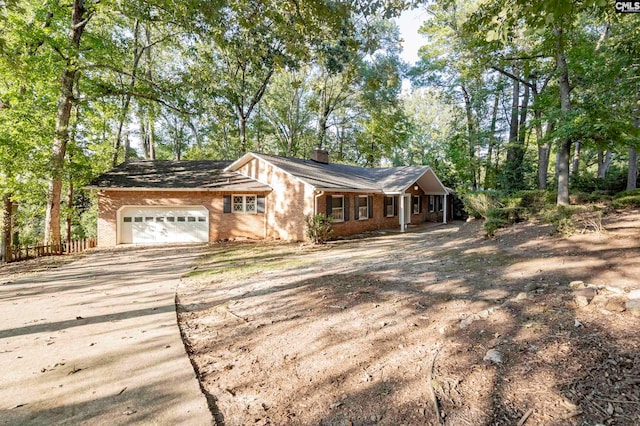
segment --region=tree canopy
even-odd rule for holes
[[[612,4],[601,1],[478,1],[442,0],[423,2],[395,0],[382,2],[191,0],[176,3],[159,0],[121,2],[85,0],[39,2],[28,0],[0,2],[0,197],[18,205],[19,242],[58,241],[66,237],[95,234],[95,200],[81,188],[94,176],[128,159],[233,159],[250,150],[306,158],[314,146],[329,149],[333,161],[371,166],[430,164],[448,186],[470,189],[498,189],[508,191],[535,188],[557,190],[557,204],[568,204],[569,191],[616,191],[636,188],[640,120],[639,15],[616,13]],[[424,20],[420,32],[426,38],[417,64],[405,64],[400,58],[402,41],[393,17],[416,7]],[[66,220],[69,231],[60,228]]]

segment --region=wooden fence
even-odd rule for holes
[[[69,254],[82,252],[88,249],[96,247],[97,243],[96,238],[91,238],[87,239],[83,239],[67,241],[57,244],[25,246],[20,246],[12,247],[8,250],[6,262],[14,262],[44,256]]]

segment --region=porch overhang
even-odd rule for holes
[[[445,195],[449,194],[449,192],[432,170],[430,168],[417,179],[415,183],[406,187],[402,193],[409,191],[414,185],[418,185],[422,191],[426,194],[433,195]]]

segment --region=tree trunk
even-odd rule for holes
[[[68,197],[67,201],[68,205],[68,212],[66,220],[66,227],[67,235],[66,237],[67,245],[69,248],[71,241],[72,218],[73,204],[73,183],[71,179],[69,181]]]
[[[138,108],[138,118],[139,124],[140,138],[144,152],[145,159],[149,159],[149,137],[147,131],[147,125],[146,118],[144,112],[142,108]]]
[[[528,106],[530,94],[530,86],[525,84],[522,102],[520,110],[519,125],[518,129],[517,144],[514,148],[515,155],[514,170],[514,180],[513,185],[515,189],[521,189],[524,187],[522,166],[524,162],[524,157],[526,149],[526,137],[527,133],[526,128],[526,124],[528,112]]]
[[[239,134],[240,140],[240,148],[239,157],[247,152],[246,129],[246,118],[243,113],[240,107],[237,107],[238,125]]]
[[[148,139],[147,154],[147,158],[151,160],[156,160],[155,147],[155,104],[150,104],[147,110],[146,122],[147,124],[146,132]],[[146,46],[145,52],[146,62],[146,80],[151,83],[153,82],[152,65],[152,36],[150,26],[146,24],[145,28]]]
[[[553,123],[548,123],[547,127],[546,138],[543,132],[542,122],[541,120],[542,114],[539,108],[534,108],[534,114],[536,121],[535,129],[538,146],[538,189],[545,190],[546,188],[548,176],[548,170],[551,150],[550,135],[553,130]]]
[[[626,190],[635,190],[637,187],[638,163],[638,158],[637,151],[633,147],[629,147],[629,165],[628,170],[627,185]]]
[[[515,79],[513,81],[512,104],[510,121],[509,130],[509,136],[507,158],[508,160],[515,155],[513,149],[517,143],[518,131],[519,103],[520,95],[519,80]],[[514,65],[513,72],[516,76],[518,73],[518,69]]]
[[[118,124],[118,128],[114,144],[114,150],[112,160],[112,166],[115,167],[118,163],[118,156],[121,145],[121,142],[123,127],[128,115],[129,108],[132,96],[131,93],[135,87],[138,65],[144,51],[144,49],[140,47],[139,39],[140,33],[140,25],[138,20],[136,20],[134,26],[133,35],[134,33],[134,53],[133,62],[129,87],[130,90],[125,95],[123,104]],[[125,148],[124,157],[126,163],[129,155],[127,146]]]
[[[11,194],[7,193],[3,195],[3,205],[2,226],[0,238],[0,261],[8,262],[12,260],[10,255],[12,226],[13,204],[11,200]]]
[[[320,111],[318,119],[317,129],[318,133],[318,148],[323,148],[325,144],[327,126],[327,122],[330,110],[328,107],[323,104]]]
[[[576,177],[579,176],[579,163],[581,152],[581,141],[577,140],[575,144],[573,157],[572,164],[571,174]]]
[[[202,148],[202,143],[199,132],[197,128],[190,119],[188,116],[186,119],[187,125],[191,131],[194,137],[196,144],[197,148]]]
[[[629,162],[627,184],[627,190],[633,190],[637,188],[638,164],[638,159],[637,150],[633,147],[629,147]],[[634,121],[634,126],[636,129],[640,128],[640,115],[637,115]]]
[[[520,95],[520,87],[518,79],[512,79],[512,97],[511,114],[509,128],[509,137],[507,147],[507,152],[504,175],[502,185],[505,189],[510,190],[516,189],[520,182],[518,178],[518,150],[519,113]],[[518,67],[514,65],[512,72],[514,76],[518,76],[519,72]]]
[[[151,115],[148,122],[149,148],[149,159],[154,160],[156,159],[155,142],[156,139],[155,134],[155,121],[153,115]]]
[[[494,103],[492,111],[492,116],[490,128],[490,139],[485,165],[485,173],[484,188],[491,188],[495,186],[495,175],[494,170],[492,166],[492,160],[493,150],[495,142],[495,133],[497,121],[498,112],[499,108],[500,92],[501,91],[497,90],[494,96]]]
[[[465,109],[467,122],[468,142],[469,146],[468,147],[469,160],[470,164],[471,178],[472,182],[471,183],[474,190],[478,188],[478,184],[476,176],[475,168],[473,163],[475,160],[475,129],[473,119],[473,113],[472,109],[470,96],[468,92],[464,86],[460,86],[462,91],[465,104]]]
[[[51,176],[48,187],[48,197],[45,222],[45,244],[59,244],[61,240],[60,223],[60,206],[64,161],[69,134],[68,127],[70,119],[72,106],[75,101],[73,94],[73,90],[78,72],[78,61],[80,41],[86,25],[92,16],[85,8],[83,0],[74,0],[72,9],[70,29],[69,33],[70,55],[67,59],[61,78],[60,92],[57,103],[57,110],[55,126],[55,134],[50,162]]]
[[[563,32],[561,28],[555,26],[554,31],[557,38],[555,61],[558,77],[561,111],[565,120],[571,110],[570,97],[570,87],[568,69],[564,48],[563,36]],[[557,165],[556,163],[558,192],[557,199],[557,205],[569,205],[569,163],[571,148],[571,139],[565,135],[560,143],[557,155]]]
[[[550,156],[550,143],[543,143],[538,146],[538,189],[542,190],[546,189],[548,175],[548,171]]]
[[[129,161],[130,157],[130,143],[129,132],[127,131],[124,136],[124,147],[123,145],[124,151],[124,161],[125,163]]]
[[[120,149],[122,145],[122,134],[124,125],[127,115],[131,99],[131,95],[126,94],[124,99],[122,108],[118,123],[118,127],[113,145],[112,166],[114,167],[118,165],[118,160]],[[127,154],[125,148],[125,162]]]
[[[612,153],[610,149],[605,152],[600,149],[597,154],[598,156],[598,170],[597,174],[599,179],[604,179],[612,160]]]

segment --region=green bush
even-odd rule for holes
[[[614,195],[614,199],[617,199],[632,196],[640,196],[640,187],[639,189],[629,190],[622,191]]]
[[[501,202],[500,202],[496,193],[487,191],[478,191],[476,192],[470,192],[464,195],[463,200],[465,211],[471,216],[477,219],[483,218],[487,218],[487,212],[492,209],[498,208],[503,206]]]
[[[502,208],[491,209],[487,213],[487,217],[490,219],[500,219],[511,224],[519,222],[526,220],[528,216],[527,209],[520,207],[506,207]]]
[[[589,194],[588,201],[592,203],[603,202],[607,202],[613,200],[613,196],[603,191],[599,190],[597,190]]]
[[[305,216],[306,227],[305,232],[306,237],[314,244],[321,244],[327,241],[328,237],[333,231],[333,218],[325,216],[325,215],[321,213],[314,216],[310,215]]]
[[[629,207],[640,207],[640,188],[635,190],[621,192],[615,195],[613,200],[611,206],[616,209],[621,209]]]
[[[509,205],[515,207],[522,207],[527,209],[531,213],[536,213],[551,205],[555,205],[557,196],[557,192],[553,191],[537,190],[522,190],[514,193],[510,196],[511,202],[507,203]]]
[[[484,229],[488,237],[494,237],[496,230],[500,228],[505,227],[509,224],[507,221],[500,218],[488,218],[484,223]]]
[[[575,215],[592,210],[586,206],[553,206],[555,207],[543,211],[540,216],[543,221],[553,225],[553,229],[552,234],[556,235],[569,236],[575,232],[576,228],[576,222]]]
[[[620,167],[612,165],[609,169],[604,179],[598,178],[589,173],[582,174],[579,176],[571,175],[571,187],[572,191],[588,193],[591,193],[595,191],[602,191],[611,194],[621,191],[625,188],[627,176],[627,171],[626,167]]]
[[[484,224],[484,228],[487,236],[493,237],[495,235],[495,231],[499,228],[508,226],[528,219],[528,214],[527,209],[520,207],[504,207],[502,208],[496,208],[492,209],[487,212],[487,219]]]
[[[576,225],[574,220],[570,217],[566,218],[562,218],[557,221],[554,225],[554,229],[553,234],[560,235],[564,237],[569,237],[574,233],[576,229]]]

